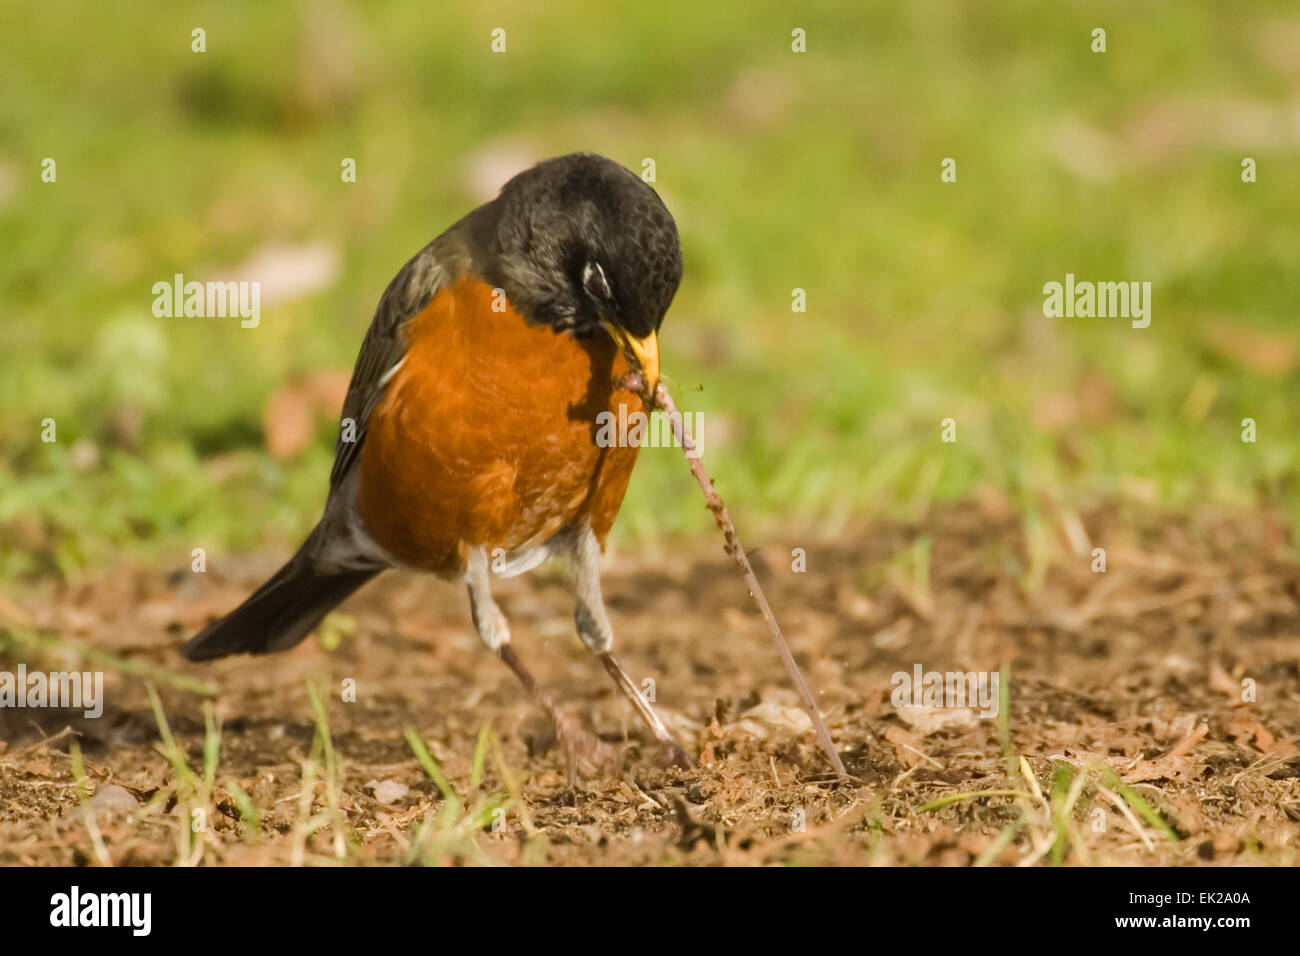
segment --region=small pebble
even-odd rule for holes
[[[129,813],[133,812],[138,808],[139,804],[135,797],[124,787],[112,784],[99,786],[89,801],[90,809],[97,814],[101,812],[118,812]]]
[[[375,798],[379,803],[389,805],[394,804],[407,796],[409,789],[406,785],[394,780],[377,781],[373,780],[368,782],[366,786],[373,790]]]

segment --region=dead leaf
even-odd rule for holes
[[[1220,664],[1217,660],[1211,660],[1209,667],[1208,683],[1212,690],[1225,694],[1235,702],[1240,701],[1242,687],[1239,681],[1233,679]]]
[[[919,705],[910,705],[894,709],[896,714],[923,737],[950,726],[968,728],[975,726],[979,720],[976,713],[973,709],[956,707],[946,708]]]
[[[346,371],[332,370],[324,370],[311,373],[305,381],[305,386],[310,392],[313,406],[317,414],[329,419],[339,419],[351,380],[351,373]]]
[[[796,736],[812,729],[811,719],[802,707],[784,704],[771,700],[767,700],[743,712],[736,724],[738,729],[756,739],[765,740],[773,736],[782,737]]]
[[[1297,752],[1296,746],[1286,740],[1278,739],[1262,725],[1258,718],[1247,710],[1242,709],[1233,712],[1229,719],[1228,726],[1229,735],[1241,741],[1254,740],[1255,745],[1262,753],[1278,756],[1291,756]]]
[[[1185,759],[1197,742],[1207,734],[1208,726],[1204,723],[1197,723],[1180,742],[1167,753],[1152,760],[1140,760],[1122,779],[1127,783],[1133,783],[1165,779],[1175,780],[1192,769],[1190,762]]]
[[[274,304],[290,302],[326,288],[335,280],[340,270],[341,255],[336,245],[326,240],[296,245],[270,243],[258,248],[247,259],[233,267],[228,272],[212,277],[220,281],[258,281],[259,308],[264,309]]]
[[[921,750],[918,738],[901,727],[891,724],[884,729],[884,736],[894,747],[898,760],[906,766],[911,767],[926,763],[937,765],[935,761]]]
[[[1247,329],[1235,324],[1220,323],[1209,326],[1205,334],[1206,341],[1211,350],[1252,372],[1268,376],[1281,377],[1294,371],[1300,363],[1300,340],[1291,332],[1266,332]]]
[[[308,446],[314,430],[314,417],[309,393],[298,382],[281,388],[268,397],[263,414],[264,439],[267,451],[274,458],[283,460],[297,456]]]
[[[387,779],[381,781],[372,779],[364,785],[373,791],[376,801],[381,804],[392,805],[405,798],[409,792],[409,787],[398,781]]]
[[[303,452],[314,437],[318,421],[337,419],[342,407],[350,379],[346,372],[316,372],[287,384],[268,396],[263,415],[264,438],[267,451],[272,457],[282,460],[295,457]]]

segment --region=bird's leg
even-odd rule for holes
[[[574,783],[579,759],[598,764],[612,758],[607,747],[593,734],[585,729],[578,720],[560,709],[551,696],[534,678],[511,647],[509,628],[505,616],[491,595],[487,555],[482,548],[472,548],[469,553],[465,578],[467,583],[474,626],[486,646],[500,657],[517,677],[535,703],[553,723],[566,758],[566,768],[570,784]]]
[[[507,642],[498,649],[498,655],[516,675],[537,705],[553,723],[566,760],[566,771],[570,787],[576,782],[579,761],[585,760],[593,764],[613,763],[613,753],[595,735],[582,726],[577,718],[563,711],[556,705],[548,692],[533,678]]]
[[[570,551],[572,570],[572,585],[575,597],[575,623],[579,637],[599,657],[621,691],[674,762],[681,767],[691,767],[693,762],[656,713],[648,701],[611,652],[613,633],[602,599],[599,569],[599,544],[590,527],[584,524],[575,530]]]

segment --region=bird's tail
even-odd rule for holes
[[[381,569],[323,573],[307,553],[311,538],[299,552],[240,606],[223,618],[212,623],[181,647],[181,654],[191,661],[205,660],[237,653],[265,653],[285,650],[296,645],[318,624],[325,615],[378,573]]]

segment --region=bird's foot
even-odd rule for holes
[[[567,776],[570,786],[576,783],[581,767],[587,766],[598,772],[611,769],[618,765],[618,753],[614,748],[600,740],[595,734],[582,725],[581,721],[574,716],[555,709],[550,715],[555,727],[557,738],[565,758]]]
[[[678,767],[684,769],[694,769],[695,763],[683,747],[674,740],[659,741],[661,758],[661,764],[666,767]]]

